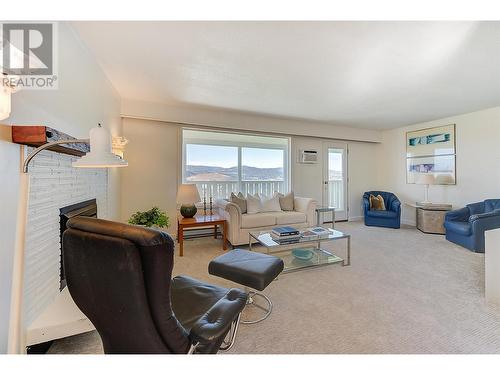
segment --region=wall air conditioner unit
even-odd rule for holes
[[[318,161],[318,152],[314,150],[300,150],[300,153],[299,162],[305,164],[316,164]]]

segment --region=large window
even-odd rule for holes
[[[275,191],[286,192],[288,188],[288,151],[289,139],[282,137],[270,137],[253,135],[183,129],[183,154],[182,177],[184,183],[196,183],[202,196],[212,194],[214,198],[228,198],[231,192],[237,192],[267,195],[272,195]]]

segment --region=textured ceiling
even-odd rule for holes
[[[73,26],[100,63],[113,84],[123,98],[170,104],[197,105],[277,116],[320,121],[334,124],[376,129],[396,127],[500,105],[500,22],[72,22]]]

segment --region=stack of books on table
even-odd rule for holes
[[[301,236],[300,231],[295,228],[289,226],[286,226],[282,227],[278,227],[274,228],[271,232],[271,236],[273,239],[281,244],[288,243],[298,242],[300,240]]]

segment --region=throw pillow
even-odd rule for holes
[[[248,213],[247,212],[247,202],[246,200],[241,193],[238,193],[238,195],[236,195],[233,193],[231,193],[231,202],[236,204],[240,209],[242,214]]]
[[[292,192],[287,193],[289,194],[284,195],[280,193],[278,193],[280,206],[282,211],[294,211],[294,193]]]
[[[370,209],[373,210],[386,210],[386,209],[383,197],[380,194],[375,197],[373,194],[370,194]]]
[[[261,212],[280,212],[282,211],[279,200],[279,195],[275,193],[272,197],[264,197],[261,199],[262,203],[262,208]]]
[[[385,201],[384,203],[384,199],[380,194],[376,196],[378,197],[377,198],[380,204],[381,210],[386,210]]]
[[[262,203],[259,195],[257,194],[253,195],[251,194],[247,194],[247,213],[250,214],[254,214],[258,213],[262,211]]]

